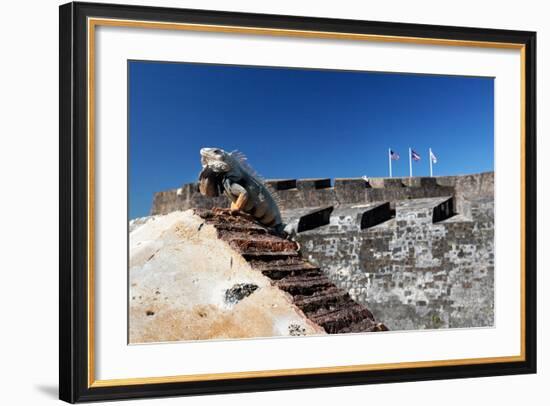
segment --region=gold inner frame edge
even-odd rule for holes
[[[87,25],[88,60],[87,65],[88,95],[88,266],[87,274],[88,300],[88,388],[120,386],[218,380],[306,375],[385,370],[404,368],[418,368],[513,362],[522,362],[526,360],[525,289],[525,147],[526,126],[525,70],[526,58],[524,44],[512,43],[428,38],[334,32],[217,25],[161,22],[100,18],[88,18]],[[521,347],[519,355],[511,356],[390,363],[271,370],[231,372],[152,377],[128,378],[96,380],[95,375],[94,302],[95,298],[94,259],[94,227],[95,157],[95,26],[105,26],[226,33],[328,39],[333,39],[449,46],[456,46],[520,50],[520,98],[520,143],[521,198],[520,245],[520,335]]]

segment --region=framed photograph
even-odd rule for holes
[[[536,289],[535,32],[84,3],[70,3],[60,7],[60,398],[68,402],[285,389],[530,373],[536,372]]]

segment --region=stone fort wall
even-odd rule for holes
[[[308,216],[309,230],[301,232],[296,237],[305,258],[320,265],[334,283],[349,292],[353,299],[365,305],[392,330],[456,327],[477,327],[492,326],[494,322],[494,174],[490,172],[470,175],[428,178],[372,178],[367,181],[360,178],[344,179],[291,179],[266,181],[274,193],[278,195],[283,219],[287,222],[298,221]],[[197,184],[187,184],[178,189],[156,193],[151,214],[160,214],[197,207],[206,208],[228,206],[225,197],[207,198],[199,194]],[[310,215],[317,212],[324,215]]]
[[[360,178],[336,178],[333,183],[330,178],[310,179],[299,179],[265,180],[278,197],[281,211],[309,207],[334,206],[346,204],[386,201],[393,203],[396,201],[428,197],[457,196],[455,210],[459,212],[463,210],[462,204],[465,198],[473,196],[485,196],[492,197],[494,180],[494,176],[493,172],[461,176],[397,178],[370,178],[368,182]],[[197,183],[188,183],[179,188],[160,192],[154,195],[151,215],[164,214],[177,210],[186,210],[192,208],[226,207],[229,203],[224,196],[213,198],[202,196],[199,192]]]
[[[301,251],[305,257],[321,265],[336,285],[348,291],[355,300],[369,306],[370,310],[392,330],[402,330],[426,328],[493,326],[494,317],[494,235],[494,204],[491,198],[477,198],[467,202],[469,215],[457,214],[435,222],[433,211],[453,198],[424,198],[396,202],[395,215],[383,223],[364,229],[360,228],[360,208],[347,207],[334,209],[328,225],[298,234],[297,238],[301,245]]]

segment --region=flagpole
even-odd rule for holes
[[[409,165],[410,173],[410,177],[412,177],[412,151],[410,147],[409,148]]]
[[[391,148],[389,148],[388,151],[389,168],[389,177],[392,178],[392,171],[391,154]]]
[[[430,147],[429,149],[429,154],[430,170],[430,177],[433,177],[432,159],[432,151]]]

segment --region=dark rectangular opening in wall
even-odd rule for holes
[[[454,205],[452,197],[439,204],[433,208],[432,222],[435,223],[440,222],[447,219],[451,217],[455,214],[453,209]]]
[[[296,187],[300,190],[307,190],[324,189],[331,188],[331,178],[315,178],[313,179],[297,179],[296,183]]]
[[[330,220],[330,216],[333,210],[333,206],[330,206],[316,210],[301,217],[298,222],[297,233],[313,229],[329,224]]]
[[[267,184],[277,191],[287,190],[296,188],[296,179],[284,179],[280,180],[270,180],[266,181]]]
[[[329,178],[325,178],[327,179],[319,179],[314,181],[314,188],[317,189],[323,189],[330,188],[331,186],[331,179]]]
[[[360,228],[363,230],[374,226],[382,223],[391,219],[392,217],[392,212],[395,213],[395,211],[390,209],[390,203],[386,202],[376,206],[364,212],[361,217],[361,221]]]

